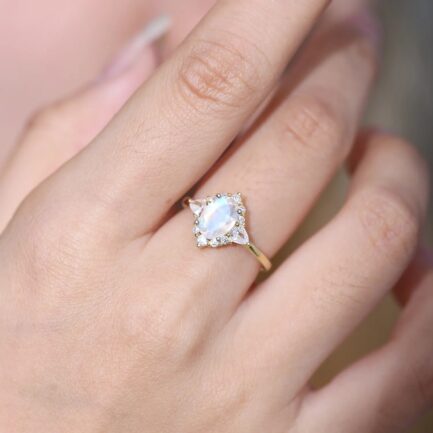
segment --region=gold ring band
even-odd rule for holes
[[[268,271],[272,268],[272,264],[271,262],[265,254],[253,244],[249,242],[249,243],[243,246],[258,260],[262,267],[264,271]]]

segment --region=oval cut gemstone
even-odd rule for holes
[[[235,226],[238,217],[235,204],[231,198],[223,196],[215,199],[209,204],[205,205],[198,219],[198,227],[202,234],[209,240],[224,236],[227,233]]]

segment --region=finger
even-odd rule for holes
[[[234,357],[239,350],[245,353],[260,353],[253,362],[259,363],[259,368],[265,368],[279,379],[281,393],[297,392],[337,345],[343,340],[397,281],[410,260],[418,240],[418,233],[428,200],[428,177],[425,165],[413,148],[400,140],[388,135],[374,133],[363,137],[360,146],[365,148],[363,158],[356,169],[348,201],[336,218],[304,245],[283,264],[281,268],[259,287],[247,300],[234,318],[232,326],[237,328],[234,344]],[[247,337],[253,335],[254,341]]]
[[[180,44],[216,2],[216,0],[185,0],[181,2],[170,0],[163,0],[158,2],[157,6],[159,13],[168,13],[173,19],[173,24],[169,32],[162,42],[161,49],[163,58],[167,58]]]
[[[209,168],[221,154],[237,133],[242,124],[274,84],[291,56],[295,51],[329,0],[309,0],[304,2],[280,0],[270,3],[264,0],[226,0],[218,3],[177,52],[130,101],[96,140],[58,176],[49,192],[50,199],[74,185],[70,198],[78,212],[83,215],[82,209],[97,209],[107,226],[111,221],[110,234],[118,239],[140,236],[152,230],[166,212]],[[266,21],[266,32],[257,31]]]
[[[178,2],[170,0],[162,0],[157,3],[157,13],[166,13],[173,18],[172,26],[169,32],[162,42],[162,52],[164,59],[179,45],[202,18],[216,2],[215,0],[187,0],[182,2]],[[358,11],[363,10],[369,2],[368,0],[335,0],[331,5],[328,11],[325,18],[340,21],[345,17],[353,16]]]
[[[358,362],[343,372],[326,387],[310,395],[304,403],[300,421],[305,431],[316,431],[337,433],[349,431],[355,433],[395,433],[406,430],[423,412],[433,405],[433,340],[430,333],[433,328],[433,261],[431,255],[419,253],[399,284],[400,288],[412,293],[411,299],[405,308],[388,344]]]
[[[20,203],[28,193],[88,144],[102,129],[132,94],[148,77],[156,66],[156,57],[151,43],[166,30],[160,26],[156,27],[155,22],[150,24],[128,44],[97,80],[83,90],[68,98],[55,103],[37,113],[29,124],[15,150],[6,164],[0,178],[0,233]]]
[[[241,140],[235,149],[227,155],[218,168],[199,188],[195,195],[199,199],[221,192],[242,192],[248,208],[248,230],[253,236],[253,241],[269,255],[273,255],[294,231],[347,153],[363,108],[375,72],[375,36],[351,24],[336,26],[318,33],[310,42],[301,62],[289,76],[287,87],[291,88],[295,75],[304,77],[296,88],[288,95],[283,91],[265,114],[258,128]],[[173,247],[166,253],[168,261],[178,261],[181,256],[182,269],[192,268],[206,270],[203,274],[194,271],[195,278],[206,275],[206,283],[202,284],[202,301],[208,304],[201,309],[207,320],[218,318],[217,323],[223,323],[233,312],[256,277],[259,267],[257,261],[241,247],[226,248],[222,250],[196,249],[190,229],[194,220],[190,210],[185,210],[163,227],[153,238],[150,245],[158,255],[168,242],[174,243]],[[189,300],[187,290],[178,294]],[[194,304],[200,302],[195,289]],[[224,274],[230,275],[230,282],[220,276]],[[209,305],[215,314],[209,314]]]

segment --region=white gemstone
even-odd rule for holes
[[[218,237],[222,237],[227,233],[231,231],[235,226],[238,219],[238,215],[236,211],[236,203],[229,197],[223,196],[219,198],[215,197],[212,202],[204,206],[200,214],[197,225],[201,233],[208,239],[214,239]]]
[[[219,240],[214,239],[210,242],[210,246],[214,248],[219,246],[220,245],[218,241]]]
[[[190,200],[189,202],[189,206],[194,215],[198,216],[201,212],[203,205],[203,204],[201,200]]]
[[[197,246],[199,247],[203,247],[207,246],[207,240],[205,236],[202,235],[197,238]]]
[[[239,244],[244,245],[248,244],[249,240],[249,237],[246,231],[243,227],[239,227],[241,228],[235,229],[232,232],[232,241]]]

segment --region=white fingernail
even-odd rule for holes
[[[153,20],[145,26],[143,30],[134,37],[129,42],[120,52],[110,64],[103,72],[100,77],[100,79],[111,79],[121,74],[132,65],[145,47],[150,45],[160,39],[167,33],[171,26],[171,18],[167,15],[161,15]]]

